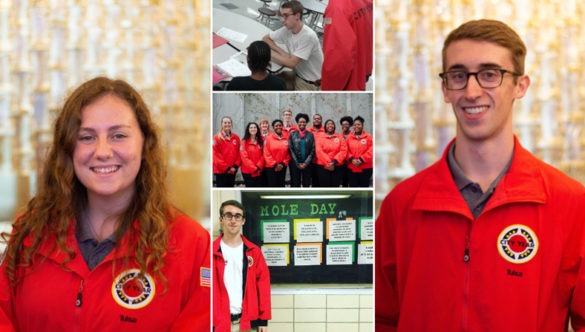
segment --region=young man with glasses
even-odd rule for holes
[[[314,91],[319,90],[323,60],[323,51],[316,32],[303,23],[302,18],[304,7],[299,1],[294,0],[282,3],[280,14],[281,12],[283,27],[264,36],[263,40],[269,45],[272,50],[272,61],[294,70],[291,72],[285,71],[281,74],[287,83],[287,88],[297,90]],[[285,46],[286,50],[278,46],[277,43]]]
[[[585,190],[582,185],[536,158],[521,146],[513,132],[512,111],[514,101],[524,96],[530,84],[530,79],[524,72],[526,47],[516,32],[503,23],[491,20],[469,21],[451,32],[444,43],[443,58],[442,88],[445,101],[451,104],[457,121],[455,138],[449,145],[440,161],[398,185],[383,202],[376,224],[376,284],[376,331],[518,331],[566,331],[569,316],[575,330],[585,329],[585,268],[584,264],[585,232]]]
[[[267,332],[267,323],[271,318],[270,280],[269,271],[260,248],[248,240],[240,233],[245,221],[245,209],[241,203],[235,200],[229,200],[222,203],[219,210],[220,214],[221,235],[213,243],[213,327],[215,332],[235,332],[252,330],[262,332]]]

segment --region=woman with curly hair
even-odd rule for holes
[[[143,98],[127,82],[100,77],[81,84],[67,99],[56,120],[53,140],[40,176],[38,192],[14,223],[12,235],[2,234],[8,245],[0,272],[0,331],[55,331],[72,330],[95,331],[148,330],[156,331],[171,330],[209,331],[209,263],[210,237],[208,232],[197,223],[174,208],[169,202],[165,184],[166,170],[157,131]]]

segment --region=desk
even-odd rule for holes
[[[242,43],[230,40],[229,43],[238,49],[242,50],[248,47],[251,42],[258,40],[262,40],[262,37],[272,31],[264,25],[250,18],[225,10],[218,8],[213,8],[213,24],[212,31],[216,33],[222,28],[227,28],[247,35],[246,39]]]
[[[264,25],[250,18],[225,10],[218,8],[213,8],[213,23],[212,32],[217,33],[221,28],[226,28],[246,35],[245,41],[241,42],[228,39],[228,43],[213,49],[212,61],[214,65],[224,62],[241,50],[245,50],[253,41],[262,40],[263,37],[273,31]],[[282,70],[282,66],[271,61],[271,72],[277,72]],[[222,80],[227,81],[232,80],[229,77]]]

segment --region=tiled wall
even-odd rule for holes
[[[273,331],[286,332],[302,332],[306,331],[317,332],[373,332],[373,294],[352,294],[349,289],[347,294],[272,294],[272,319],[269,323],[269,329]]]

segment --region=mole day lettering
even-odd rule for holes
[[[260,206],[260,217],[281,216],[299,216],[299,203],[287,203],[289,204],[284,204],[264,205]],[[336,203],[310,203],[309,210],[310,216],[325,215],[334,215],[336,206]]]

